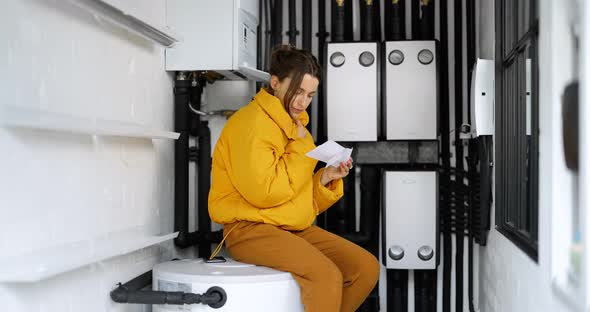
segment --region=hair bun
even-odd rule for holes
[[[282,45],[277,45],[274,50],[274,52],[288,52],[297,50],[298,49],[294,46],[290,44],[280,44]]]

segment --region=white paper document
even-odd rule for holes
[[[326,163],[326,167],[329,166],[338,167],[341,162],[346,162],[350,157],[352,153],[353,148],[346,148],[331,140],[329,140],[319,146],[318,146],[313,150],[307,153],[306,156],[319,160]]]

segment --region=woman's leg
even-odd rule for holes
[[[291,272],[301,288],[301,296],[306,312],[337,312],[341,310],[342,292],[342,274],[336,265],[315,247],[303,239],[294,234],[271,225],[241,221],[243,222],[226,225],[225,234],[236,225],[226,238],[226,247],[233,258],[238,261],[248,263],[270,267],[278,270]]]
[[[380,265],[377,259],[370,253],[363,248],[341,237],[315,226],[310,227],[310,228],[300,232],[294,233],[314,246],[329,258],[338,267],[342,274],[343,278],[343,287],[341,311],[346,312],[354,312],[363,302],[375,286],[379,277]]]

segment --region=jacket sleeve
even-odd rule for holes
[[[232,183],[244,198],[254,206],[261,208],[268,208],[283,204],[291,200],[303,187],[307,183],[311,183],[311,175],[315,163],[307,160],[301,152],[298,140],[291,140],[286,146],[282,146],[282,138],[270,136],[254,129],[251,133],[239,138],[234,138],[229,153],[229,165],[231,169],[231,175]],[[309,170],[306,170],[305,166],[309,166]]]
[[[341,179],[334,180],[330,182],[326,185],[322,185],[321,181],[321,177],[325,169],[326,168],[322,168],[316,172],[313,178],[313,194],[315,203],[318,209],[318,214],[322,213],[330,207],[336,202],[343,196],[343,180]]]

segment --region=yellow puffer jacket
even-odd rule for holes
[[[297,126],[285,109],[278,98],[261,89],[252,102],[238,111],[228,120],[214,149],[212,167],[212,182],[209,197],[209,213],[212,220],[218,223],[225,224],[243,220],[271,224],[290,230],[303,230],[311,225],[317,215],[327,209],[343,195],[343,183],[341,179],[333,181],[324,187],[319,181],[324,169],[319,170],[314,176],[313,172],[317,161],[304,155],[316,147],[309,131],[304,138],[297,137]],[[307,125],[309,118],[304,111],[299,117],[303,124]]]

